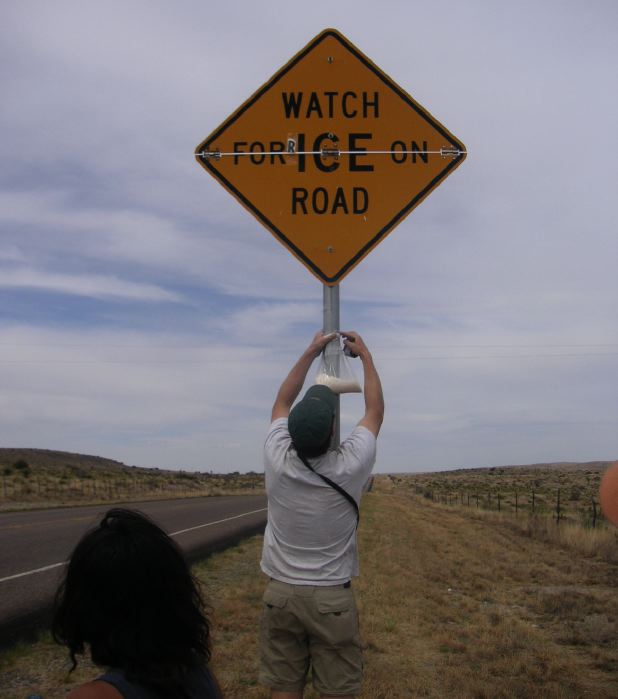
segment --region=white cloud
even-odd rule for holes
[[[266,424],[272,396],[263,389],[269,375],[261,369],[273,363],[265,351],[201,341],[197,338],[147,334],[128,331],[56,331],[44,328],[14,327],[0,331],[0,363],[6,376],[0,408],[0,443],[14,445],[18,442],[43,447],[51,434],[56,448],[72,449],[70,440],[81,432],[91,440],[90,451],[118,454],[118,443],[129,444],[136,459],[141,452],[141,463],[165,466],[151,445],[158,440],[177,439],[177,432],[183,434],[192,453],[192,440],[185,435],[199,436],[199,441],[220,444],[220,435],[238,430],[238,424],[244,424],[242,442],[245,458],[254,441],[262,436],[251,429],[255,423]],[[188,457],[178,454],[177,459],[188,461]],[[203,453],[201,461],[209,461],[209,456]],[[201,462],[193,461],[191,465],[197,469]],[[253,412],[261,414],[261,419],[255,419]]]
[[[0,248],[0,263],[5,262],[24,262],[25,258],[23,254],[16,245],[11,245]]]
[[[25,267],[9,270],[0,270],[0,288],[19,289],[30,289],[46,292],[115,300],[129,300],[147,302],[182,302],[181,296],[154,285],[142,284],[113,277],[98,275],[71,275],[45,272]]]

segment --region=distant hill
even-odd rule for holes
[[[51,450],[27,448],[0,448],[0,511],[38,506],[45,507],[72,504],[128,502],[149,499],[164,499],[195,496],[201,497],[223,495],[255,494],[264,490],[264,473],[220,473],[165,469],[129,466],[119,461],[98,456]]]
[[[177,473],[179,469],[175,470],[129,466],[119,461],[98,456],[51,450],[27,448],[0,448],[0,472],[4,467],[9,467],[21,460],[25,461],[33,470],[50,472],[70,470],[75,472],[82,469],[87,470],[91,469],[100,473],[105,472],[114,472]],[[440,473],[484,473],[490,471],[501,471],[506,469],[558,471],[566,472],[585,471],[601,472],[607,469],[614,461],[592,461],[588,462],[557,462],[504,465],[492,467],[477,467],[449,469]]]
[[[614,461],[592,461],[588,462],[554,462],[527,464],[521,464],[503,465],[491,467],[473,467],[446,469],[438,471],[432,471],[412,472],[416,475],[431,474],[437,473],[444,474],[475,474],[500,473],[508,470],[512,470],[521,472],[532,471],[581,472],[579,471],[601,472],[605,471]]]
[[[121,462],[97,456],[51,450],[24,448],[0,448],[0,467],[12,466],[16,462],[22,460],[28,463],[31,468],[42,471],[47,470],[51,471],[62,470],[68,467],[72,469],[77,468],[90,468],[102,471],[121,471],[131,468]]]
[[[527,464],[505,465],[494,467],[476,468],[456,469],[457,472],[466,471],[481,471],[506,469],[564,471],[572,472],[573,471],[598,471],[605,470],[613,461],[592,461],[590,462],[555,462]]]

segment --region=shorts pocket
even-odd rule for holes
[[[316,613],[316,634],[321,643],[331,647],[352,644],[358,633],[358,622],[354,597],[350,590],[325,590],[316,591],[315,607]]]
[[[351,607],[350,599],[343,598],[334,598],[317,600],[317,609],[320,614],[331,614],[335,616],[339,616],[348,611]]]
[[[295,623],[292,600],[285,593],[280,590],[274,589],[267,587],[262,597],[262,608],[260,622],[260,634],[271,642],[275,642],[278,637],[289,634]]]
[[[282,609],[286,606],[287,602],[287,597],[275,591],[271,590],[267,588],[264,593],[263,597],[263,601],[266,606],[271,609],[273,608]]]

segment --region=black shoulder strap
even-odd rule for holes
[[[306,467],[322,479],[322,480],[348,500],[355,510],[357,519],[356,526],[358,528],[360,516],[358,505],[352,496],[344,489],[339,485],[327,477],[316,471],[309,463],[304,456],[297,451],[298,456]]]

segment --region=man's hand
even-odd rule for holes
[[[307,350],[314,358],[318,357],[321,353],[326,345],[337,337],[337,333],[333,332],[325,335],[322,329],[316,333]]]
[[[341,332],[341,334],[344,339],[344,347],[350,352],[350,356],[354,357],[358,356],[362,359],[371,356],[369,351],[364,342],[358,333],[349,331],[351,332]]]

